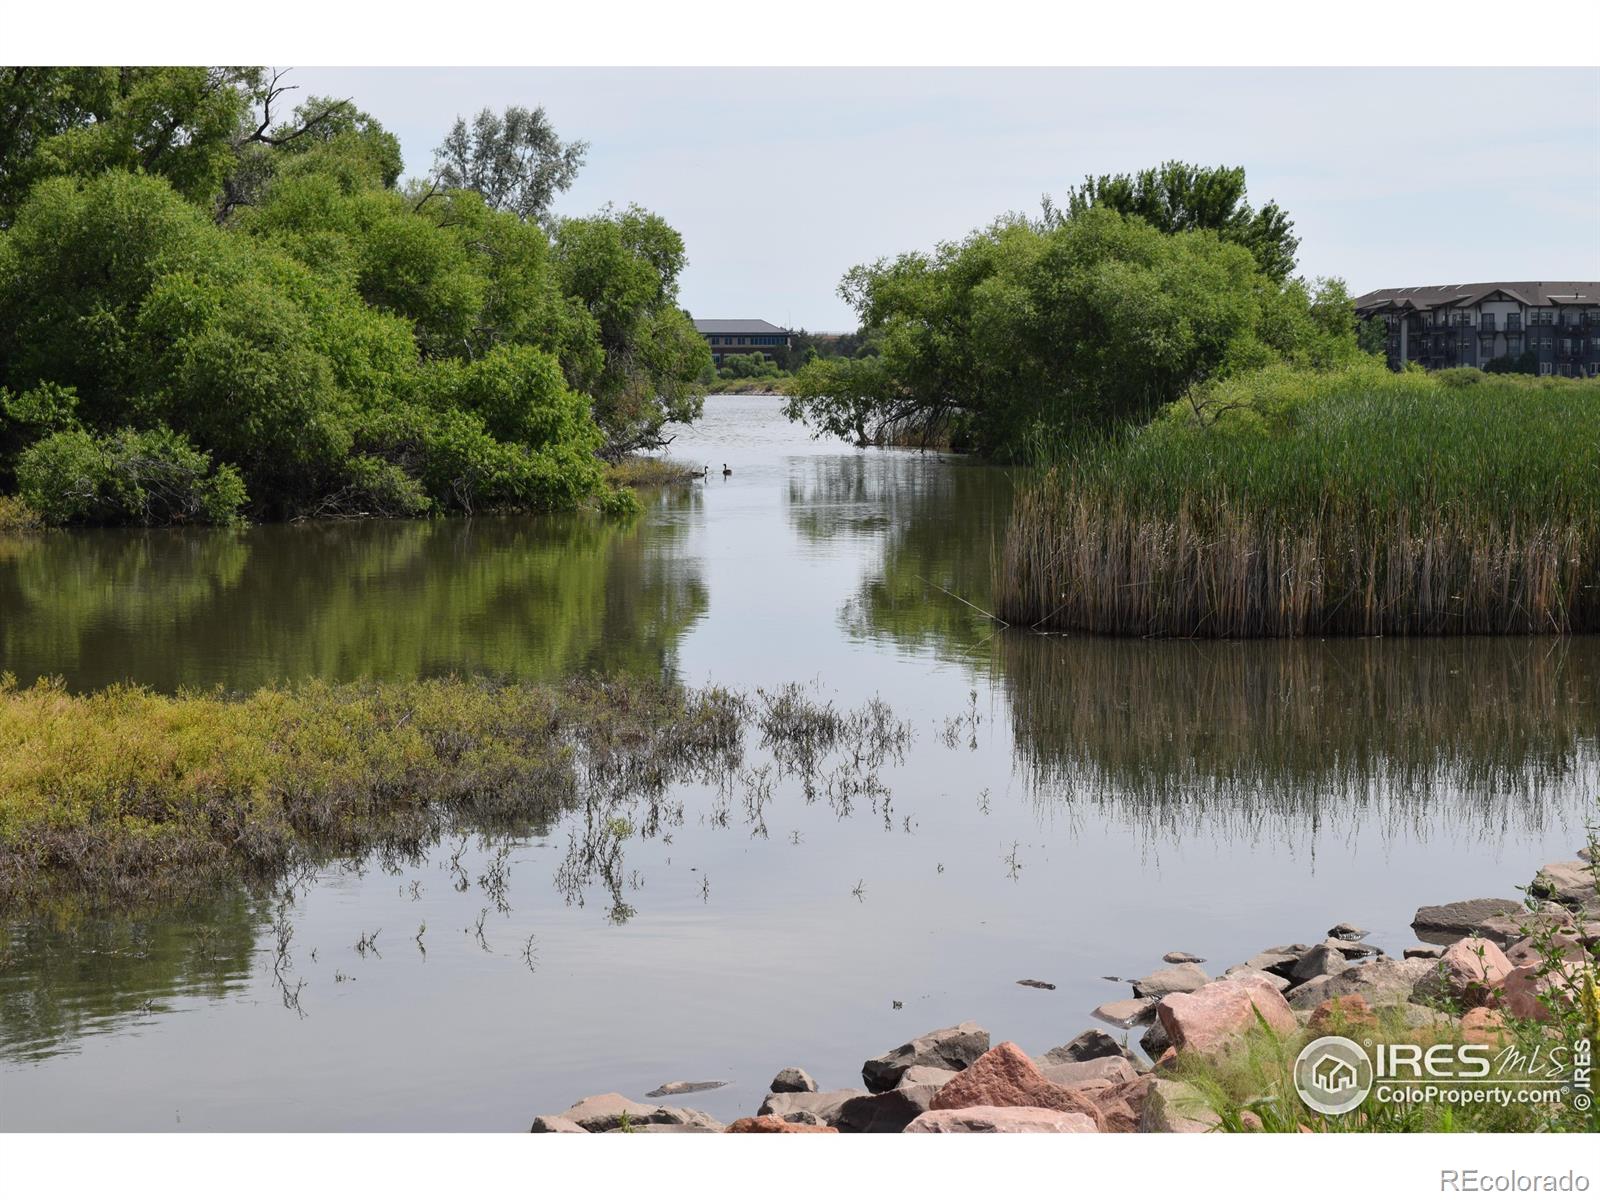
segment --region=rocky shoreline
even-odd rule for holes
[[[1528,888],[1529,901],[1484,897],[1419,908],[1411,926],[1419,941],[1396,957],[1365,941],[1367,932],[1347,922],[1333,925],[1320,942],[1275,945],[1211,977],[1197,954],[1171,950],[1160,968],[1129,982],[1133,995],[1095,1008],[1092,1016],[1121,1030],[1143,1029],[1135,1048],[1095,1027],[1033,1059],[1013,1042],[992,1043],[990,1032],[972,1021],[929,1032],[863,1063],[861,1087],[822,1091],[808,1071],[794,1066],[778,1071],[758,1112],[725,1125],[698,1109],[635,1101],[614,1092],[583,1098],[562,1113],[535,1118],[532,1133],[676,1132],[782,1133],[1209,1132],[1222,1124],[1194,1087],[1174,1074],[1180,1054],[1224,1062],[1262,1024],[1284,1038],[1377,1026],[1378,1014],[1418,1029],[1446,1024],[1470,1040],[1494,1040],[1509,1018],[1547,1021],[1552,989],[1572,990],[1571,973],[1551,972],[1550,955],[1586,971],[1600,952],[1600,895],[1592,842],[1576,860],[1545,865]],[[665,1084],[649,1095],[672,1096],[722,1086],[720,1081]],[[1239,1123],[1247,1131],[1262,1126],[1245,1111]]]

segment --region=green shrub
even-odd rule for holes
[[[25,530],[37,528],[44,523],[41,517],[18,496],[0,495],[0,532]]]
[[[148,430],[125,429],[99,438],[81,430],[58,432],[40,440],[22,454],[16,471],[23,501],[53,525],[122,523],[157,525],[189,522],[225,525],[236,520],[247,498],[240,472],[226,464],[213,470],[210,456],[193,448],[185,438],[164,427]]]

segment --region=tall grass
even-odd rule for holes
[[[1363,366],[1321,375],[1274,369],[1230,381],[1169,409],[1144,429],[1072,452],[1019,496],[1005,540],[995,593],[999,614],[1012,623],[1113,634],[1186,637],[1577,632],[1600,630],[1600,382],[1494,377],[1472,372],[1430,377]]]

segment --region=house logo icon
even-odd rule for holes
[[[1325,1115],[1338,1115],[1352,1111],[1365,1100],[1372,1087],[1374,1073],[1370,1058],[1361,1046],[1347,1037],[1329,1036],[1315,1039],[1303,1048],[1295,1061],[1293,1075],[1297,1091],[1309,1108]]]

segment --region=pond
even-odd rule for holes
[[[624,823],[620,864],[604,881],[568,869],[586,834],[584,812],[441,844],[416,860],[332,864],[280,891],[242,889],[127,913],[10,913],[0,935],[0,1127],[10,1130],[516,1130],[593,1092],[645,1093],[668,1080],[727,1080],[727,1086],[678,1100],[727,1119],[754,1111],[778,1068],[803,1065],[827,1088],[858,1085],[861,1060],[925,1030],[971,1018],[1036,1054],[1093,1025],[1089,1011],[1180,948],[1220,969],[1274,943],[1313,940],[1346,919],[1398,955],[1418,904],[1510,894],[1544,861],[1571,856],[1600,791],[1600,639],[1179,643],[1044,636],[999,626],[983,613],[1014,481],[1007,471],[930,453],[859,451],[809,439],[770,397],[716,397],[670,452],[712,470],[706,480],[664,490],[627,526],[585,518],[517,518],[0,537],[0,672],[60,676],[75,690],[128,680],[161,689],[478,672],[525,679],[620,672],[775,695],[787,684],[843,713],[881,699],[909,740],[865,765],[838,753],[807,776],[751,738],[737,773],[674,785],[665,821]]]

